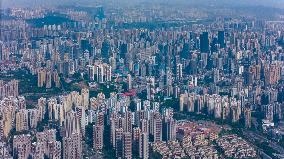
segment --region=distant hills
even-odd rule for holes
[[[89,5],[101,3],[106,5],[110,3],[115,3],[121,5],[128,5],[140,3],[140,2],[157,3],[183,4],[198,5],[232,5],[260,5],[267,6],[271,7],[284,8],[284,0],[78,0],[27,0],[1,0],[2,2],[2,7],[10,7],[15,6],[17,7],[22,6],[26,7],[33,6],[53,6],[64,5],[64,4],[68,5],[72,4],[83,5]]]
[[[127,6],[136,4],[141,3],[154,3],[175,4],[180,4],[202,6],[213,6],[211,5],[218,6],[262,6],[280,8],[284,9],[284,0],[0,0],[1,5],[2,3],[2,8],[13,7],[30,7],[45,6],[47,7],[65,5],[82,5],[86,6],[89,5],[94,6],[100,4],[107,5],[112,4],[116,4],[112,6],[115,6],[119,5],[124,6],[128,5]]]

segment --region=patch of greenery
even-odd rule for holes
[[[160,153],[156,152],[151,152],[149,158],[152,159],[162,159],[162,155]]]
[[[30,105],[26,105],[26,109],[34,109],[35,107],[36,106]]]
[[[43,27],[45,25],[60,25],[64,23],[70,22],[74,22],[73,21],[65,16],[61,15],[48,15],[43,18],[37,18],[25,20],[28,21],[26,22],[34,26],[35,27]]]
[[[30,94],[32,93],[34,95],[29,96],[25,95],[27,100],[37,100],[38,97],[34,94],[45,93],[52,94],[57,94],[61,92],[61,89],[59,88],[55,88],[47,89],[43,87],[44,88],[39,88],[37,85],[37,77],[36,75],[32,75],[28,70],[24,69],[19,69],[21,70],[11,71],[10,70],[9,74],[1,74],[0,72],[0,78],[1,80],[5,80],[7,81],[15,79],[19,80],[19,94]]]
[[[179,100],[174,98],[172,99],[168,99],[163,102],[161,106],[161,108],[173,108],[175,112],[176,111],[179,111]]]
[[[99,84],[99,88],[95,90],[90,90],[90,97],[98,97],[96,96],[100,93],[102,93],[107,97],[105,98],[109,98],[111,93],[114,92],[116,92],[115,86],[114,85],[110,85],[108,86],[104,84]]]

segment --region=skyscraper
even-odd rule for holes
[[[24,135],[15,135],[13,139],[13,156],[16,158],[23,159],[27,159],[29,156],[31,152],[31,140],[32,140],[30,135],[22,134]]]
[[[224,48],[225,46],[225,32],[223,31],[218,31],[218,43],[220,44],[220,48]]]
[[[132,136],[131,132],[126,132],[124,133],[123,134],[123,155],[122,155],[124,159],[131,159],[132,157]]]
[[[61,159],[61,142],[57,141],[53,141],[51,142],[52,141],[48,142],[48,155],[46,155],[50,158],[55,159]]]
[[[164,132],[163,130],[165,137],[162,138],[165,138],[166,141],[176,140],[176,121],[173,119],[171,118],[167,119],[166,117],[164,124]]]
[[[51,88],[52,86],[52,72],[49,70],[47,70],[46,73],[46,88]]]
[[[19,131],[28,130],[28,110],[24,109],[21,109],[20,111],[16,113],[16,131]]]
[[[149,157],[149,144],[148,137],[148,133],[144,132],[142,133],[141,134],[139,140],[139,157],[142,159],[148,159]]]
[[[251,112],[250,108],[245,108],[244,112],[245,120],[245,126],[246,128],[250,128],[251,126]]]
[[[116,154],[116,158],[121,158],[123,154],[123,129],[121,128],[117,129],[116,128],[115,135],[115,146]]]
[[[102,151],[103,145],[103,126],[101,125],[94,125],[93,128],[93,146],[96,151]]]
[[[155,118],[154,116],[154,142],[158,141],[162,141],[162,121],[160,116],[158,114]]]
[[[85,107],[81,106],[77,106],[76,108],[76,112],[78,119],[80,123],[80,131],[84,138],[85,134],[86,119]]]
[[[44,158],[44,143],[40,142],[35,142],[31,144],[31,152],[30,156],[33,158]]]
[[[108,61],[108,60],[110,56],[110,42],[108,40],[104,40],[102,44],[102,48],[101,50],[102,58],[105,60],[103,61]]]
[[[82,146],[81,135],[78,133],[74,133],[69,136],[71,137],[64,137],[63,140],[63,159],[80,159],[82,156]]]
[[[132,89],[132,79],[131,74],[128,74],[127,77],[127,89],[130,90]]]
[[[88,109],[89,105],[89,89],[86,88],[81,90],[82,102],[82,106],[86,109]]]
[[[209,37],[208,32],[203,32],[200,36],[200,49],[201,53],[209,53]]]
[[[132,139],[133,145],[132,143],[133,153],[135,154],[139,154],[139,150],[140,140],[141,131],[140,128],[136,127],[134,129],[133,127],[132,135]]]
[[[38,71],[38,87],[43,87],[46,82],[46,70],[45,69],[41,69],[39,70]]]
[[[132,113],[130,111],[126,111],[128,112],[125,112],[124,123],[123,128],[124,126],[124,131],[127,132],[131,132],[132,130]]]

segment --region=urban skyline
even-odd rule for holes
[[[172,1],[152,0],[121,0],[96,1],[88,0],[77,1],[31,0],[3,0],[0,9],[0,158],[7,159],[181,159],[197,159],[250,158],[279,159],[284,157],[284,8],[284,1],[280,0],[242,0],[238,1],[206,0],[192,1],[182,0]]]

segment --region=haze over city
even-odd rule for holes
[[[226,158],[235,159],[284,159],[284,4],[284,0],[67,0],[0,0],[0,159],[182,159],[222,159]]]
[[[231,0],[197,0],[199,1],[193,0],[79,0],[81,1],[75,0],[59,0],[61,1],[53,0],[2,0],[2,2],[3,6],[7,7],[18,6],[37,6],[46,5],[50,6],[67,5],[77,4],[80,5],[80,4],[85,5],[92,5],[95,3],[102,3],[106,4],[110,3],[123,4],[128,4],[149,3],[156,4],[154,3],[159,3],[180,4],[190,4],[201,5],[201,6],[210,4],[211,5],[220,5],[224,4],[229,6],[232,5],[257,5],[270,6],[282,8],[284,7],[284,1],[282,0],[237,0],[239,1]]]

